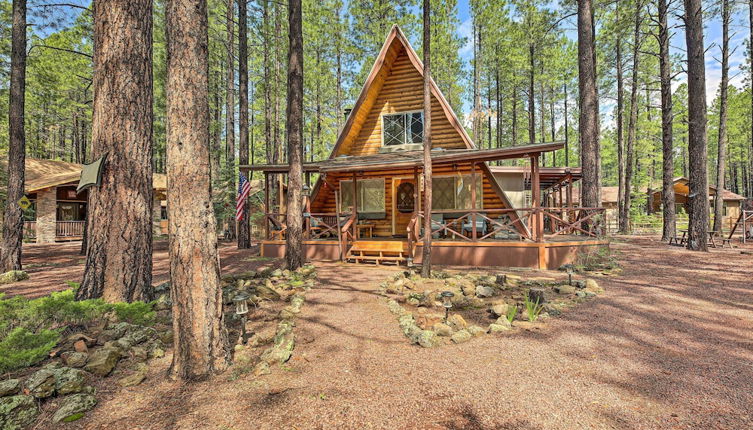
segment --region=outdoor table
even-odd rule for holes
[[[373,238],[373,229],[374,225],[369,223],[370,224],[356,224],[357,234],[358,238],[362,238],[362,230],[364,231],[368,231],[368,236],[369,238]]]

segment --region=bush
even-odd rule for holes
[[[111,305],[118,319],[119,320],[138,325],[150,325],[154,323],[156,314],[153,310],[153,303],[134,302],[132,303],[118,303]]]
[[[60,335],[58,330],[53,330],[43,329],[36,333],[30,331],[24,327],[17,327],[0,340],[0,373],[4,373],[16,369],[33,365],[47,357],[51,349],[57,344],[60,339]]]

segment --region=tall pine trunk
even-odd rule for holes
[[[171,233],[169,240],[171,291],[173,306],[174,354],[169,373],[174,377],[189,381],[202,380],[226,368],[228,355],[225,330],[223,324],[222,299],[215,219],[211,197],[209,142],[208,64],[208,25],[206,0],[168,0],[166,4],[167,64],[167,158],[168,210]]]
[[[616,130],[617,159],[618,179],[618,226],[622,227],[622,209],[624,205],[625,175],[624,136],[624,79],[623,68],[622,45],[622,35],[620,30],[615,33],[616,38],[615,42],[616,66],[617,99]],[[620,5],[618,1],[616,4],[616,18],[618,29],[621,28],[620,15]]]
[[[529,63],[528,99],[528,124],[529,144],[535,144],[535,94],[534,90],[535,56],[535,47],[533,43],[529,43],[528,57]]]
[[[226,68],[226,119],[225,123],[226,139],[226,163],[225,168],[230,173],[228,186],[232,195],[236,192],[235,159],[235,85],[234,37],[235,33],[234,24],[234,6],[235,0],[227,0],[226,9],[226,35],[227,39]],[[229,236],[230,239],[235,239],[237,234],[237,224],[235,220],[234,212],[227,215],[226,222],[228,226]]]
[[[713,231],[721,234],[723,227],[723,191],[725,187],[725,180],[727,149],[727,132],[728,100],[729,70],[729,34],[730,12],[729,0],[722,0],[722,46],[719,119],[717,163],[716,170],[717,175],[716,182],[716,190],[714,202],[714,214]]]
[[[668,0],[659,0],[658,4],[660,64],[661,108],[662,140],[662,189],[663,225],[662,240],[667,241],[676,236],[676,215],[675,211],[674,174],[673,124],[671,77],[671,66],[669,54],[670,35],[668,23]]]
[[[18,202],[24,195],[25,177],[25,149],[26,145],[24,123],[26,59],[26,21],[27,11],[26,0],[13,0],[12,9],[11,73],[10,80],[9,111],[9,129],[8,176],[7,198],[3,223],[2,249],[0,249],[0,271],[22,270],[21,258],[23,231],[23,212]]]
[[[424,128],[423,133],[423,174],[424,184],[423,207],[424,216],[423,223],[424,234],[422,256],[422,277],[431,277],[431,272],[432,220],[431,216],[432,206],[432,172],[431,149],[432,145],[431,124],[431,42],[430,0],[423,0],[423,60],[424,64],[423,87]]]
[[[593,11],[591,0],[578,0],[578,53],[580,118],[579,125],[579,132],[581,136],[581,162],[583,174],[581,192],[581,206],[586,207],[599,207],[601,203],[600,190],[600,157],[598,115],[598,106],[596,80],[595,47],[593,21],[592,17]]]
[[[247,165],[249,161],[249,110],[248,87],[248,57],[247,42],[248,44],[247,5],[246,0],[238,0],[238,20],[239,44],[238,48],[239,100],[239,164],[243,165]],[[238,223],[238,228],[237,247],[245,249],[250,248],[250,236],[249,211],[248,198],[244,207],[241,220]]]
[[[708,227],[709,209],[707,167],[707,108],[706,103],[703,25],[702,0],[684,0],[685,13],[686,41],[688,66],[688,141],[689,163],[689,208],[688,249],[703,251],[708,251]]]
[[[289,40],[288,81],[288,101],[286,113],[288,144],[288,159],[289,165],[287,213],[286,248],[285,255],[287,266],[291,271],[303,266],[304,258],[302,246],[302,218],[303,152],[303,45],[302,12],[301,0],[288,0]]]
[[[83,280],[77,294],[77,299],[101,297],[110,302],[142,300],[149,298],[152,278],[152,223],[153,195],[152,168],[153,140],[152,15],[153,2],[148,0],[123,1],[99,0],[94,3],[94,91],[92,137],[92,159],[107,155],[100,186],[89,189],[86,265]]]
[[[640,1],[635,4],[633,50],[632,54],[633,58],[630,101],[630,110],[628,122],[628,130],[627,143],[625,153],[625,162],[624,185],[622,189],[622,206],[620,207],[619,222],[619,232],[628,234],[629,228],[630,213],[632,200],[631,195],[632,191],[631,187],[633,176],[634,164],[634,152],[637,128],[638,110],[637,96],[638,92],[638,79],[640,62],[641,30],[642,15],[641,13],[642,5]]]

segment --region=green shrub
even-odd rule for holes
[[[517,306],[512,305],[508,307],[506,315],[506,318],[511,324],[517,314],[518,310]]]
[[[134,302],[132,303],[118,303],[111,305],[118,319],[132,324],[143,325],[149,325],[153,324],[156,314],[153,310],[153,303]]]
[[[529,323],[530,322],[535,322],[543,309],[543,305],[541,305],[538,298],[535,302],[531,301],[528,293],[525,298],[524,304],[526,308]]]
[[[37,363],[47,357],[52,348],[57,344],[60,339],[60,333],[56,330],[43,329],[35,333],[30,331],[24,327],[17,327],[0,340],[0,374],[23,367],[30,366]]]

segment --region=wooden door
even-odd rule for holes
[[[407,227],[414,213],[415,197],[416,186],[415,181],[411,178],[395,178],[393,181],[393,206],[392,210],[393,216],[393,235],[400,237],[407,237]]]

